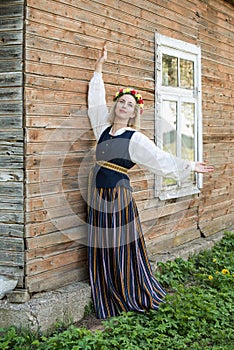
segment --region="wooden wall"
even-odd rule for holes
[[[203,123],[204,159],[208,159],[215,167],[215,173],[205,181],[203,190],[200,197],[198,214],[199,224],[199,228],[204,235],[210,235],[214,233],[225,229],[234,225],[234,189],[233,185],[234,171],[234,95],[233,91],[234,63],[234,50],[233,43],[234,37],[233,16],[234,4],[232,0],[232,5],[222,1],[209,2],[204,9],[206,16],[206,21],[203,14],[198,11],[199,15],[202,14],[199,34],[202,50],[202,78],[203,100]]]
[[[138,169],[134,170],[131,175],[150,254],[178,245],[198,237],[202,233],[209,234],[233,225],[233,133],[233,91],[232,87],[233,73],[233,6],[224,0],[180,0],[135,1],[97,0],[27,0],[25,36],[25,82],[26,178],[26,286],[30,292],[52,289],[71,282],[87,278],[86,246],[81,244],[81,239],[87,235],[84,223],[85,201],[82,196],[82,190],[86,185],[87,169],[90,163],[90,151],[95,143],[87,116],[87,94],[88,82],[92,76],[96,58],[104,40],[108,41],[108,60],[105,65],[103,75],[108,91],[107,101],[110,105],[113,95],[120,86],[133,86],[143,94],[148,112],[143,116],[142,129],[150,138],[154,137],[154,80],[155,48],[154,37],[155,31],[202,47],[202,67],[204,134],[204,156],[217,167],[215,174],[205,177],[203,190],[200,196],[188,197],[161,203],[154,196],[154,177]]]
[[[24,6],[23,1],[11,0],[7,1],[1,0],[0,5],[0,275],[13,276],[18,279],[18,286],[23,288],[24,280],[24,239],[23,235],[24,231],[23,196],[23,151],[24,147],[23,142],[23,76],[22,72],[23,66],[23,22]]]

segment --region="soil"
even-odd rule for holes
[[[98,330],[104,330],[104,328],[103,323],[102,325],[103,320],[97,319],[95,315],[96,314],[90,314],[86,316],[82,319],[82,320],[77,323],[76,322],[76,326],[80,328],[84,327],[85,328],[93,331]]]

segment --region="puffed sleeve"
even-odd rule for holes
[[[109,126],[108,119],[108,109],[106,105],[105,93],[105,89],[104,84],[101,73],[94,72],[93,76],[90,81],[89,85],[88,98],[88,113],[91,124],[96,140],[98,140],[101,134],[106,127]]]
[[[170,154],[164,151],[157,147],[153,141],[152,141],[146,136],[140,132],[135,132],[132,137],[130,142],[129,149],[130,156],[132,161],[144,167],[154,173],[160,176],[172,178],[178,181],[182,181],[189,176],[191,171],[194,171],[195,163],[188,160],[181,159]]]

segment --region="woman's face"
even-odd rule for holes
[[[125,94],[119,98],[116,105],[115,112],[116,118],[118,118],[120,120],[128,122],[129,119],[135,117],[135,111],[136,101],[134,97],[129,94]]]

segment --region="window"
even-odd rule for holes
[[[155,116],[155,140],[157,145],[162,149],[176,156],[194,161],[202,160],[202,121],[201,98],[201,51],[199,47],[182,41],[173,39],[156,33],[156,78],[155,97],[156,101]],[[199,192],[202,185],[202,178],[201,174],[192,174],[185,182],[181,183],[172,179],[156,177],[156,195],[161,199],[174,198]]]

